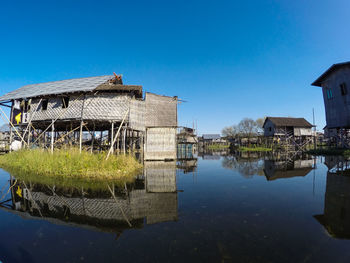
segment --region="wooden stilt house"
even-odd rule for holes
[[[115,75],[103,76],[73,79],[36,84],[28,85],[8,93],[0,97],[0,105],[10,107],[11,141],[15,138],[21,141],[23,146],[36,145],[51,148],[64,144],[79,145],[80,149],[87,148],[91,151],[104,148],[124,152],[137,149],[144,150],[144,160],[153,160],[176,159],[177,98],[149,93],[143,94],[142,86],[136,85],[124,85],[121,76]],[[85,133],[89,134],[89,141],[83,141]]]
[[[345,62],[332,65],[318,78],[311,85],[321,87],[324,100],[327,131],[328,130],[332,132],[328,133],[327,132],[328,138],[333,138],[339,146],[350,147],[350,95],[349,91],[350,81],[350,62]]]

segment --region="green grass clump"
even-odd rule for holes
[[[118,179],[123,179],[133,177],[139,172],[142,166],[134,157],[127,155],[111,155],[107,161],[105,152],[93,154],[86,152],[79,153],[78,149],[73,148],[68,150],[55,150],[52,155],[50,152],[41,149],[25,150],[21,150],[0,156],[0,167],[8,171],[18,177],[51,177],[69,179],[92,179],[96,180],[105,179],[109,180]]]
[[[215,150],[228,149],[229,147],[229,145],[215,144],[211,144],[213,145],[208,145],[208,146],[207,148],[211,150]]]
[[[240,147],[239,146],[238,151],[245,152],[251,151],[254,152],[265,152],[272,151],[272,148],[260,147]]]

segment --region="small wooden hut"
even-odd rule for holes
[[[143,94],[142,86],[136,85],[124,85],[121,76],[115,75],[73,79],[28,85],[8,93],[0,97],[0,105],[10,107],[11,141],[16,137],[25,147],[33,144],[53,149],[60,144],[71,144],[79,145],[80,149],[85,146],[92,150],[105,148],[124,152],[128,150],[144,149],[144,160],[153,160],[176,159],[177,103],[177,97],[162,96],[147,92]],[[84,133],[89,133],[89,141],[83,142]]]

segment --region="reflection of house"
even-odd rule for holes
[[[178,160],[177,164],[177,168],[183,170],[184,173],[191,173],[196,171],[197,169],[197,158],[193,158],[191,159],[186,159]]]
[[[176,170],[175,162],[160,163],[148,163],[145,169],[145,180],[138,180],[138,184],[134,186],[129,186],[127,191],[123,188],[114,188],[116,200],[113,198],[108,190],[97,190],[85,189],[82,191],[75,189],[55,188],[40,184],[34,184],[33,187],[28,189],[24,183],[17,183],[12,189],[12,203],[11,208],[21,215],[31,218],[41,217],[46,220],[54,222],[63,222],[95,227],[104,231],[119,231],[128,228],[127,221],[131,222],[132,227],[142,227],[144,217],[147,224],[151,224],[160,222],[177,220],[178,216],[177,211]]]
[[[325,156],[325,160],[324,163],[327,167],[330,172],[333,173],[341,174],[346,175],[350,175],[350,161],[342,156]]]
[[[327,172],[327,181],[325,197],[324,210],[323,214],[314,216],[320,224],[322,224],[330,235],[335,238],[339,238],[350,239],[350,177],[334,174]]]
[[[314,160],[310,159],[306,159],[308,160],[297,160],[281,161],[265,160],[264,163],[264,173],[267,180],[274,180],[283,178],[300,177],[306,176],[313,168],[313,166]]]

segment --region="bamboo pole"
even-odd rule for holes
[[[114,151],[114,147],[113,143],[114,135],[114,122],[112,122],[111,127],[111,139],[110,137],[111,141],[111,152],[113,155]]]
[[[12,151],[11,146],[12,142],[13,132],[12,126],[10,126],[10,131],[9,146],[9,152],[10,152]],[[13,117],[13,104],[12,102],[11,109],[11,113],[10,118],[12,121]]]
[[[30,148],[30,141],[31,133],[31,129],[29,126],[28,132],[27,145],[28,148]]]
[[[112,150],[113,145],[114,145],[116,140],[118,136],[122,126],[124,122],[129,111],[129,109],[126,110],[128,111],[126,111],[121,123],[115,136],[112,143],[111,148],[110,148],[106,158],[107,161]]]
[[[54,131],[54,120],[52,120],[51,129],[51,152],[53,155],[54,145],[54,134],[55,136]]]
[[[123,209],[122,208],[119,204],[117,199],[116,198],[114,193],[108,184],[107,185],[107,186],[116,203],[121,211],[124,218],[130,227],[132,227],[132,226],[130,222],[126,216]]]
[[[95,122],[93,122],[93,132],[91,136],[92,136],[91,141],[91,153],[93,153],[93,148],[95,136]]]
[[[83,126],[83,122],[82,119],[80,125],[79,140],[79,151],[81,154],[82,150],[82,138]]]

